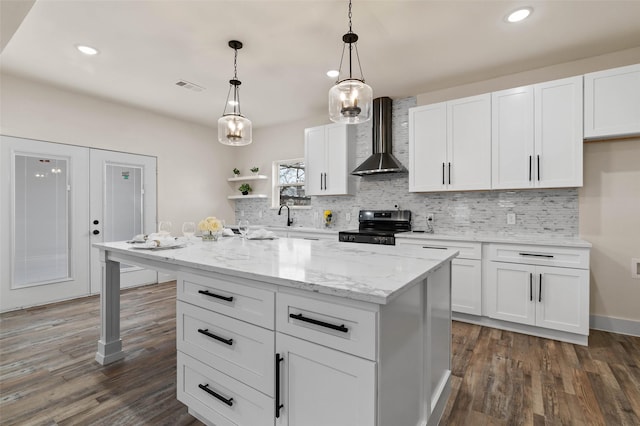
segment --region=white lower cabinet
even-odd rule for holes
[[[540,265],[545,262],[557,263],[556,254],[566,254],[567,248],[559,252],[540,250],[534,253],[527,251],[526,247],[515,247],[513,252],[519,252],[522,257],[532,257],[529,263],[515,263],[490,260],[487,264],[487,281],[485,285],[486,315],[491,318],[582,335],[589,335],[589,269],[581,269]],[[495,254],[501,250],[493,250]],[[526,262],[529,258],[520,260]]]
[[[276,373],[278,373],[276,389],[280,394],[276,396],[276,425],[333,426],[370,426],[375,424],[376,392],[376,363],[364,359],[280,333],[276,333],[276,352],[282,359]]]

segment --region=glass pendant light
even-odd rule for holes
[[[352,2],[349,0],[349,31],[341,37],[344,42],[339,71],[341,72],[345,49],[348,47],[349,61],[349,77],[340,81],[340,76],[333,87],[329,90],[329,115],[331,120],[335,122],[350,124],[361,123],[370,120],[372,113],[372,103],[373,95],[371,87],[365,83],[359,59],[357,47],[358,35],[352,32]],[[353,77],[352,72],[352,55],[354,47],[361,78],[359,79]]]
[[[232,40],[227,44],[235,51],[234,56],[234,77],[229,81],[230,85],[229,90],[222,117],[218,121],[218,139],[220,143],[232,146],[241,146],[250,144],[252,141],[252,128],[251,121],[241,114],[240,105],[239,88],[241,81],[237,79],[237,52],[244,46],[241,42],[236,40]],[[227,113],[227,106],[233,106],[232,112]],[[231,93],[233,90],[233,99],[230,100]]]

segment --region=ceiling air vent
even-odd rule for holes
[[[175,84],[186,89],[198,92],[205,90],[205,88],[194,83],[189,82],[185,80],[181,80],[175,83]]]

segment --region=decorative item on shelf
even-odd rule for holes
[[[357,48],[358,35],[352,32],[352,24],[351,20],[352,16],[352,2],[349,0],[349,31],[341,37],[344,43],[336,84],[329,90],[329,115],[331,120],[335,122],[349,124],[361,123],[370,120],[372,112],[372,103],[373,95],[371,87],[365,83]],[[349,73],[348,77],[340,81],[340,74],[345,50],[348,45],[349,63]],[[360,72],[360,79],[354,78],[352,74],[352,54],[355,47],[356,58]]]
[[[330,210],[325,210],[324,213],[324,217],[325,227],[327,227],[327,228],[331,226],[332,218],[332,211]]]
[[[240,175],[240,170],[236,168],[235,169],[234,167],[233,172],[234,177],[239,177]]]
[[[253,167],[250,169],[253,174],[256,175],[257,175],[259,171],[259,167]]]
[[[244,195],[248,195],[248,193],[252,191],[252,190],[251,186],[247,183],[244,183],[239,187],[239,191]]]
[[[217,241],[223,230],[223,225],[221,221],[215,217],[207,217],[199,222],[198,227],[202,234],[202,240],[206,242],[213,241]]]
[[[222,117],[218,121],[218,139],[220,143],[232,146],[241,146],[250,144],[252,141],[252,122],[241,114],[240,105],[239,88],[241,81],[237,79],[237,53],[243,46],[242,42],[235,40],[231,40],[228,44],[234,51],[234,77],[229,81],[230,85],[229,90]],[[227,105],[233,106],[232,112],[227,113]],[[229,99],[233,90],[233,100]]]

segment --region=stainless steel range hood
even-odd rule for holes
[[[388,97],[382,97],[373,99],[373,154],[354,170],[351,174],[361,176],[384,173],[395,173],[406,172],[406,170],[398,160],[391,154],[392,148],[392,99]]]

